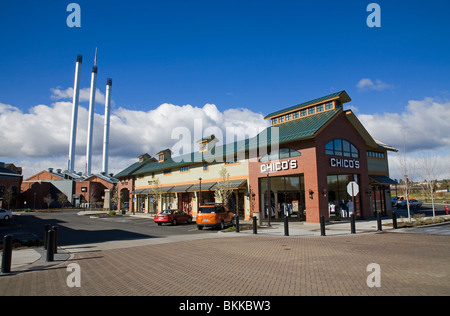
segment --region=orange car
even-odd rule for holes
[[[232,212],[228,211],[221,205],[213,205],[209,206],[200,206],[196,221],[198,230],[201,230],[205,227],[217,227],[221,230],[223,230],[227,224],[229,226],[234,226],[234,215]]]

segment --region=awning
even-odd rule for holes
[[[171,189],[174,187],[172,186],[169,186],[165,187],[161,187],[156,189],[154,188],[137,189],[134,191],[130,193],[136,195],[143,194],[153,194],[159,192],[159,193],[163,193],[172,192]]]
[[[201,190],[204,191],[212,190],[210,189],[217,184],[216,183],[216,182],[203,183],[203,181],[201,185]],[[200,191],[200,183],[197,183],[190,187],[188,191],[191,192]]]
[[[230,188],[233,189],[237,189],[243,186],[247,181],[247,179],[240,179],[238,180],[231,180],[230,183]],[[216,183],[212,188],[211,186],[211,190],[216,190],[218,187],[218,183]]]
[[[131,192],[132,195],[141,194],[145,194],[146,189],[137,189]]]
[[[370,181],[376,184],[390,185],[391,184],[396,184],[398,183],[394,180],[386,176],[378,175],[369,175]]]
[[[161,187],[160,189],[156,189],[157,192],[158,190],[163,193],[171,192],[171,191],[174,186],[168,186],[166,187]]]
[[[182,193],[187,191],[192,185],[193,184],[188,184],[186,185],[178,185],[171,188],[169,192],[174,193]]]

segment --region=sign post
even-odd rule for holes
[[[352,198],[353,210],[351,211],[355,212],[356,205],[355,204],[355,197],[358,195],[359,191],[359,185],[354,181],[353,181],[349,183],[347,187],[347,192]]]

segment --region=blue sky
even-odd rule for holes
[[[430,97],[435,103],[447,105],[450,98],[450,24],[448,20],[450,4],[447,0],[415,1],[376,1],[381,7],[381,28],[369,28],[366,23],[367,16],[366,7],[371,1],[358,0],[338,1],[279,1],[255,0],[199,1],[193,0],[129,1],[74,1],[81,6],[81,28],[69,28],[66,23],[68,1],[26,1],[18,0],[0,2],[0,103],[10,105],[25,115],[38,105],[50,105],[56,101],[52,89],[72,88],[76,55],[83,54],[82,88],[88,88],[95,47],[98,47],[99,72],[97,86],[104,94],[107,77],[113,78],[113,97],[115,109],[149,112],[164,103],[200,107],[213,103],[221,114],[230,109],[242,108],[265,115],[271,112],[341,90],[346,90],[352,99],[350,104],[357,114],[373,115],[397,114],[404,117],[412,110],[408,106],[412,100],[423,101]],[[103,115],[103,105],[96,104],[97,115]],[[443,156],[448,154],[448,148],[437,148]],[[13,158],[31,159],[24,153]],[[49,159],[60,154],[48,152]],[[8,153],[0,151],[0,156],[11,157]]]

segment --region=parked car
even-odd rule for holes
[[[409,200],[410,208],[421,208],[423,204],[422,202],[415,199],[411,199]],[[397,203],[397,207],[400,208],[407,208],[407,200],[402,200]]]
[[[0,220],[4,220],[6,221],[12,218],[12,212],[8,210],[2,209],[0,209]]]
[[[175,226],[179,223],[191,223],[192,221],[192,216],[180,210],[173,209],[171,210],[164,210],[156,215],[155,216],[153,221],[159,225],[161,225],[164,223],[170,223]]]
[[[393,197],[391,201],[392,206],[397,206],[397,203],[402,201],[403,199],[403,197],[400,197],[396,196],[398,197]]]
[[[202,230],[205,227],[216,227],[222,230],[228,225],[229,226],[234,225],[234,215],[231,211],[227,211],[222,205],[208,205],[206,206],[200,206],[196,222],[198,230]]]

